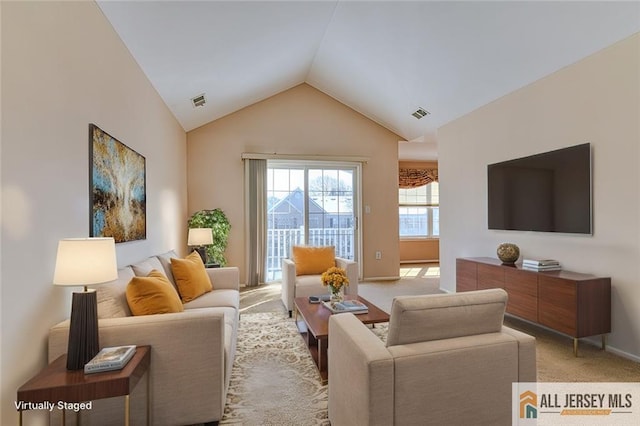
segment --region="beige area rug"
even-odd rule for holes
[[[327,386],[322,386],[316,367],[293,321],[282,312],[242,314],[240,321],[238,343],[224,415],[220,425],[276,425],[280,426],[317,425],[330,425],[327,416]]]

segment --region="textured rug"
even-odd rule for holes
[[[280,426],[317,425],[330,425],[327,416],[327,386],[322,386],[316,367],[293,321],[281,313],[250,313],[241,315],[237,348],[224,415],[220,425],[276,425]]]

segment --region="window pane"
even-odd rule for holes
[[[399,213],[400,221],[400,236],[419,236],[424,237],[428,235],[427,218],[427,207],[400,207]]]
[[[399,189],[399,205],[439,205],[439,186],[438,182],[432,182],[430,184],[415,188],[404,189],[402,188]]]
[[[400,218],[399,229],[399,237],[439,237],[439,185],[437,181],[430,184],[415,188],[405,189],[399,188],[399,214]]]
[[[432,236],[439,236],[439,207],[432,207]]]

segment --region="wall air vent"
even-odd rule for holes
[[[411,115],[417,119],[420,119],[430,114],[431,113],[422,108],[418,108],[416,111],[411,114]]]
[[[201,94],[191,99],[192,103],[194,108],[204,106],[206,102],[206,99],[204,94]]]

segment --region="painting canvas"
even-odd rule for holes
[[[90,237],[113,237],[116,243],[144,239],[146,238],[146,193],[145,158],[93,124],[89,125],[90,163],[90,194],[91,222]]]

